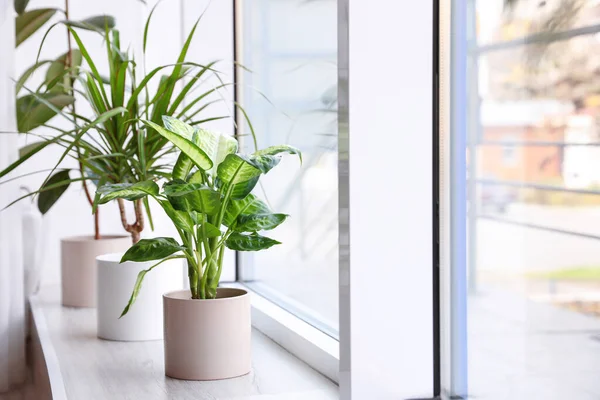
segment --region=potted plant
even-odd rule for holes
[[[132,57],[120,48],[119,32],[106,23],[103,30],[96,30],[105,42],[109,69],[108,78],[104,78],[75,30],[82,28],[77,24],[64,22],[77,47],[65,60],[71,60],[73,54],[80,54],[86,65],[73,65],[57,73],[50,85],[78,92],[91,107],[93,114],[81,116],[75,109],[61,109],[46,100],[41,94],[31,91],[32,98],[68,120],[73,127],[67,130],[45,124],[58,133],[54,135],[31,134],[42,139],[31,144],[24,155],[0,173],[0,178],[17,168],[49,145],[58,145],[65,149],[39,189],[30,194],[38,196],[38,202],[50,207],[59,199],[71,183],[82,181],[88,202],[94,203],[87,185],[97,186],[140,183],[170,176],[163,158],[174,150],[172,145],[154,130],[140,124],[139,119],[144,118],[161,124],[161,115],[174,115],[194,125],[228,116],[204,115],[211,112],[210,106],[221,100],[209,97],[225,84],[200,91],[196,90],[207,74],[219,75],[214,62],[204,65],[186,61],[187,52],[198,23],[193,27],[175,63],[158,67],[145,74]],[[98,210],[94,209],[94,236],[67,238],[62,240],[62,284],[64,305],[89,307],[96,305],[96,257],[103,254],[121,252],[140,239],[140,235],[145,226],[146,214],[152,227],[152,221],[148,204],[143,198],[127,197],[118,199],[121,222],[131,238],[100,235]],[[72,170],[60,167],[62,161],[69,157],[76,160],[79,166],[76,176],[71,176]],[[133,204],[135,219],[132,223],[127,220],[126,209],[127,199]],[[152,12],[145,25],[143,50],[145,53],[149,25]],[[168,71],[167,75],[161,76],[162,71]]]
[[[126,315],[140,294],[142,283],[149,272],[163,262],[174,259],[183,259],[187,261],[190,289],[163,294],[165,342],[165,372],[169,377],[192,380],[208,380],[229,378],[246,374],[251,369],[250,346],[250,298],[244,289],[218,288],[226,248],[237,251],[257,251],[267,249],[280,242],[257,233],[275,228],[285,221],[288,215],[272,212],[267,204],[251,193],[261,175],[267,173],[278,164],[283,153],[302,155],[297,149],[286,145],[270,147],[248,155],[239,154],[237,141],[231,137],[192,126],[172,117],[164,116],[164,128],[151,121],[141,121],[175,145],[181,152],[173,168],[171,180],[164,184],[161,191],[154,181],[146,181],[143,189],[136,185],[104,186],[97,203],[130,196],[153,197],[170,218],[178,232],[180,241],[165,237],[141,240],[124,253],[122,261],[160,261],[139,273],[130,298],[121,315]]]

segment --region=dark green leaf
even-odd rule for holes
[[[228,184],[234,184],[246,182],[258,176],[260,176],[261,172],[256,166],[254,166],[250,160],[238,154],[228,154],[222,163],[218,165],[217,174],[222,181]]]
[[[204,234],[207,239],[218,237],[222,235],[222,232],[214,225],[207,222],[206,222],[200,226],[203,236]]]
[[[277,214],[261,214],[243,215],[239,217],[236,225],[235,230],[239,232],[254,232],[262,230],[271,230],[283,223],[288,215],[279,213]]]
[[[224,215],[223,224],[228,227],[233,228],[239,217],[245,215],[264,214],[268,214],[272,213],[267,204],[253,194],[251,194],[243,199],[230,201],[227,207]]]
[[[159,237],[158,238],[146,239],[142,239],[127,250],[123,256],[120,262],[131,261],[139,262],[157,260],[167,257],[179,251],[185,250],[185,247],[181,246],[174,238]]]
[[[281,243],[273,239],[255,234],[249,235],[245,235],[235,232],[226,239],[225,244],[229,249],[239,251],[257,251],[267,249],[277,244],[281,244]]]
[[[170,202],[165,200],[159,200],[159,204],[160,204],[167,215],[172,221],[177,228],[185,232],[190,233],[194,233],[194,222],[192,218],[188,212],[175,210]]]
[[[187,183],[181,180],[174,180],[164,185],[163,190],[163,194],[167,196],[174,209],[181,211],[195,211],[211,215],[217,214],[221,205],[221,195],[217,192],[205,185],[194,183]]]
[[[64,24],[68,26],[89,30],[100,32],[104,33],[106,28],[111,29],[115,27],[116,23],[115,18],[111,16],[105,15],[91,17],[80,21],[64,21]]]
[[[139,272],[133,289],[132,294],[127,304],[119,318],[120,318],[127,314],[132,305],[134,304],[140,291],[145,275],[149,272],[154,268],[164,262],[173,259],[184,258],[184,256],[173,256],[166,258],[155,264],[149,268],[145,270]]]
[[[49,178],[42,187],[38,199],[38,208],[41,213],[44,214],[51,208],[67,189],[71,183],[68,169],[58,172]],[[55,185],[59,185],[48,190],[47,188]]]
[[[40,28],[55,14],[57,10],[52,8],[46,8],[42,9],[36,9],[25,12],[17,16],[15,23],[15,35],[16,46],[18,46]]]
[[[29,0],[14,0],[14,8],[17,13],[17,14],[21,15],[25,10],[28,4]]]
[[[46,73],[45,82],[49,89],[53,89],[51,88],[58,83],[59,78],[65,76],[65,71],[67,68],[67,52],[51,63]],[[82,61],[82,56],[81,52],[77,49],[73,49],[71,55],[71,67],[76,68],[80,66]]]
[[[260,177],[261,176],[256,176],[245,182],[238,183],[234,185],[230,198],[238,200],[245,198],[249,194],[250,194],[258,182]]]
[[[154,196],[158,195],[159,189],[158,185],[153,181],[144,181],[131,184],[132,183],[110,184],[101,186],[96,190],[103,196],[99,199],[98,204],[104,204],[112,200],[119,198],[132,201],[145,197],[148,195]]]
[[[62,109],[75,101],[74,97],[66,94],[56,93],[46,93],[44,94],[30,94],[18,98],[16,103],[17,113],[17,123],[19,132],[27,132],[35,128],[44,124],[58,113],[43,102],[46,101],[58,109]]]

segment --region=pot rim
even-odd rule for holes
[[[126,252],[115,252],[111,253],[107,253],[100,255],[96,257],[96,261],[99,261],[105,263],[112,263],[121,264],[120,261],[123,256]],[[127,261],[123,263],[123,265],[129,262],[131,261]]]
[[[101,239],[96,240],[93,235],[82,235],[65,237],[61,238],[61,242],[74,243],[102,242],[103,241],[113,240],[126,239],[126,238],[130,239],[129,235],[110,234],[108,235],[104,235],[99,238]]]
[[[183,298],[179,297],[173,297],[175,295],[183,293],[190,294],[190,289],[186,289],[173,291],[169,292],[163,294],[163,299],[166,300],[176,302],[189,302],[191,301],[203,303],[211,303],[218,302],[237,301],[251,296],[247,290],[241,288],[223,287],[218,287],[217,291],[225,289],[226,290],[231,290],[240,292],[240,294],[235,296],[221,298],[211,299],[193,299],[190,297]]]

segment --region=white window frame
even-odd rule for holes
[[[252,293],[253,325],[298,357],[340,385],[340,399],[364,399],[433,398],[435,377],[434,342],[434,213],[434,137],[434,41],[436,0],[420,2],[377,0],[338,0],[339,186],[340,271],[339,278],[340,308],[340,338],[339,342],[258,294]],[[236,26],[236,60],[242,63],[241,10],[242,0],[235,1],[234,19]],[[236,74],[236,98],[242,99],[241,73],[239,69]],[[385,133],[377,142],[368,132]],[[379,60],[378,74],[373,71],[372,60]],[[405,196],[406,188],[410,188],[410,196]],[[391,309],[397,317],[390,318]]]

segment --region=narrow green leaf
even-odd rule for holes
[[[25,12],[17,16],[15,23],[15,39],[17,47],[51,19],[54,14],[56,13],[57,9],[51,8],[46,8],[42,9],[36,9]]]
[[[47,213],[50,209],[68,188],[71,182],[68,169],[58,172],[48,179],[44,184],[38,198],[38,209],[43,214]],[[47,188],[52,187],[52,190]]]
[[[273,246],[282,243],[273,239],[255,234],[248,235],[244,235],[240,233],[234,232],[226,239],[225,244],[229,249],[239,251],[257,251],[267,249]]]
[[[134,304],[141,289],[144,277],[149,272],[157,266],[168,260],[184,258],[186,257],[182,256],[177,255],[179,256],[174,256],[168,257],[155,264],[149,268],[145,270],[139,272],[133,289],[132,294],[126,306],[122,312],[119,318],[120,318],[127,314],[133,304]]]
[[[32,142],[34,143],[30,143],[25,146],[24,146],[19,149],[19,157],[23,157],[29,153],[35,150],[39,147],[41,146],[43,147],[45,142]]]
[[[158,260],[169,256],[179,251],[185,250],[185,247],[181,246],[174,238],[159,237],[158,238],[146,239],[142,239],[127,250],[121,259],[121,263],[128,261],[140,262],[147,261]]]
[[[26,151],[20,158],[1,171],[0,172],[0,178],[5,176],[34,155],[36,154],[44,148],[51,144],[58,142],[66,134],[62,134],[44,142],[40,142],[38,146],[33,146]]]
[[[144,182],[131,183],[109,184],[101,186],[96,191],[103,196],[98,200],[98,204],[104,204],[115,199],[120,198],[131,201],[143,198],[149,195],[153,196],[157,196],[159,191],[158,185],[153,181],[142,181]]]
[[[153,14],[155,10],[160,2],[157,2],[154,6],[149,14],[145,24],[143,38],[143,52],[145,55],[146,51],[147,39],[150,22]]]
[[[279,214],[261,214],[243,215],[239,217],[236,225],[235,230],[239,232],[255,232],[263,230],[270,230],[275,228],[285,221],[288,216],[289,215],[277,213]]]
[[[40,67],[46,64],[53,62],[54,61],[48,60],[43,60],[45,61],[40,61],[36,63],[27,69],[19,78],[16,83],[15,88],[15,94],[18,94],[21,90],[27,81],[36,70]]]
[[[146,125],[152,128],[162,136],[171,142],[190,158],[199,169],[208,170],[213,166],[211,159],[198,146],[188,139],[170,131],[151,121],[140,120]]]

